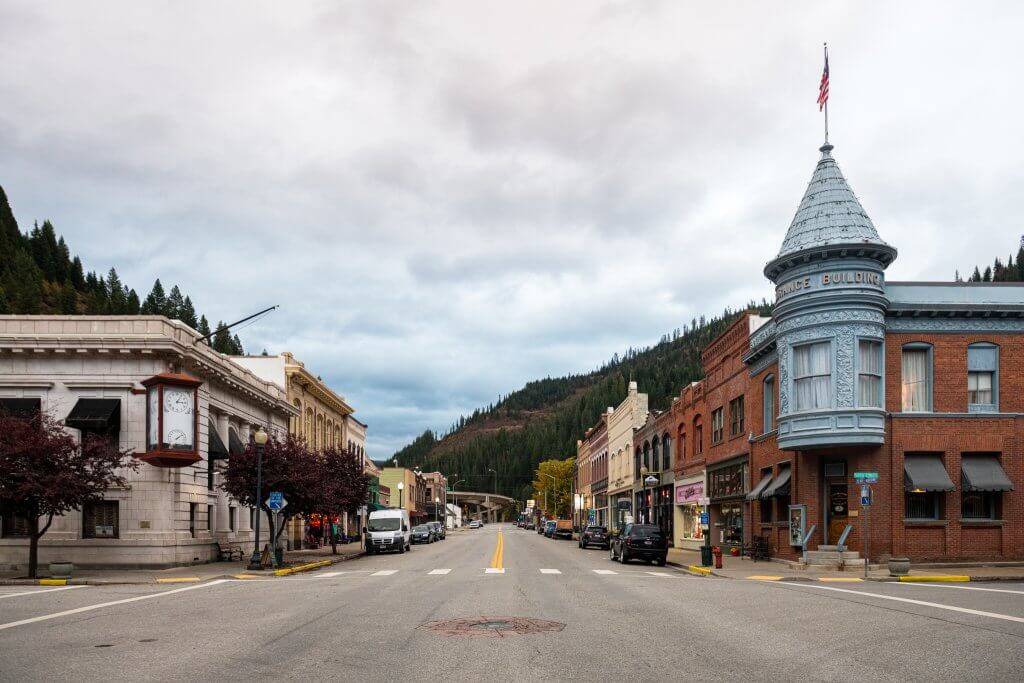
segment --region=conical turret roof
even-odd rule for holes
[[[827,143],[819,149],[822,154],[784,240],[776,260],[810,249],[837,246],[878,246],[885,252],[892,252],[886,264],[895,256],[895,251],[881,239],[870,218],[849,186],[831,153],[833,146]]]

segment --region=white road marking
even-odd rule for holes
[[[898,597],[861,591],[811,584],[800,584],[801,587],[847,593],[853,595],[864,596],[941,609],[963,613],[1020,623],[1024,623],[1024,617],[1018,617],[1009,615],[947,605],[938,603]]]
[[[504,574],[506,569],[502,568],[486,568],[485,571],[486,574]]]
[[[3,630],[20,626],[49,620],[57,618],[113,606],[151,599],[212,586],[231,581],[227,579],[218,579],[209,582],[190,585],[180,588],[162,591],[124,599],[91,605],[46,615],[39,616],[0,625],[0,630]]]
[[[447,575],[452,570],[449,568],[441,568],[439,569],[434,569],[427,573],[430,575]]]
[[[74,585],[70,586],[66,586],[33,591],[24,592],[0,595],[0,599],[11,598],[28,595],[35,595],[39,594],[72,589],[83,588],[87,586],[81,585]]]
[[[395,574],[399,570],[380,570],[373,573],[369,576],[389,576]]]
[[[652,576],[659,577],[671,578],[670,574],[663,572],[648,571],[644,573]]]
[[[600,569],[594,569],[593,572],[600,575],[615,575],[618,573],[614,570]]]
[[[345,572],[339,571],[334,571],[318,574],[309,578],[321,578],[319,579],[335,577],[340,575]]]
[[[539,571],[543,574],[561,574],[561,571],[557,569],[547,568],[541,568]]]
[[[954,585],[942,583],[927,583],[905,582],[897,582],[898,585],[905,586],[914,586],[928,588],[950,588],[955,589],[1014,594],[1024,595],[1024,590],[1016,590],[988,588]]]

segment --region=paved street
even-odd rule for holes
[[[669,678],[832,679],[1017,679],[1024,662],[1024,586],[1019,584],[919,585],[868,583],[783,583],[694,577],[676,568],[612,563],[602,550],[580,551],[573,542],[551,540],[506,524],[452,533],[445,542],[415,547],[410,554],[366,557],[315,573],[277,579],[217,581],[179,586],[0,587],[0,677],[4,680],[84,679],[317,678],[388,680],[402,677],[416,680]],[[451,635],[421,627],[431,621],[482,617],[527,617],[558,624],[540,626],[559,630],[510,635],[494,623]]]

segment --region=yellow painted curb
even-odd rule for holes
[[[753,575],[746,577],[748,580],[771,581],[778,581],[782,579],[782,576],[772,575]]]
[[[38,585],[49,586],[62,586],[67,585],[67,579],[39,579]]]
[[[851,577],[822,577],[817,580],[823,582],[863,582],[863,578]]]
[[[161,578],[157,579],[157,583],[191,583],[200,581],[200,577],[177,577],[175,578]]]
[[[708,576],[711,574],[711,570],[707,568],[699,566],[694,565],[690,565],[686,568],[691,572],[704,576]]]
[[[963,575],[938,575],[928,576],[924,575],[914,576],[907,575],[898,577],[900,582],[908,582],[912,583],[919,582],[969,582],[971,577]]]
[[[233,575],[233,578],[244,580],[249,579],[261,578],[257,575],[245,574],[239,574],[237,575]]]
[[[331,565],[333,561],[329,560],[323,560],[290,568],[275,570],[275,576],[285,576]]]

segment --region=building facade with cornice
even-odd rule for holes
[[[237,503],[220,489],[219,463],[242,449],[258,426],[275,436],[283,436],[297,411],[288,401],[284,389],[255,375],[198,341],[198,333],[181,323],[158,316],[100,316],[4,315],[0,317],[0,408],[12,411],[45,411],[63,422],[71,435],[93,432],[108,435],[142,462],[136,472],[127,472],[127,487],[108,491],[101,501],[59,517],[40,541],[40,563],[63,559],[85,567],[168,567],[216,560],[218,547],[235,547],[248,554],[253,544],[252,510]],[[6,516],[0,520],[0,566],[24,566],[29,552],[24,520]]]
[[[619,405],[607,415],[607,447],[609,455],[608,486],[608,500],[611,511],[609,525],[612,530],[619,530],[629,520],[634,519],[633,500],[633,488],[635,479],[633,467],[633,433],[643,426],[648,417],[648,394],[638,392],[637,382],[629,381],[627,395]]]

